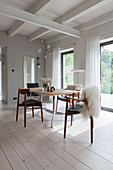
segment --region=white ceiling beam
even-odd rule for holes
[[[59,33],[61,34],[56,35],[51,38],[50,38],[47,40],[46,41],[47,44],[49,44],[62,39],[68,37],[68,35],[63,34]]]
[[[113,20],[113,11],[112,11],[108,13],[99,17],[88,22],[77,27],[75,27],[81,31],[85,31],[89,29],[93,28],[100,25]],[[47,44],[54,42],[67,37],[67,35],[59,34],[51,38],[46,41]]]
[[[43,27],[57,32],[67,34],[67,35],[79,38],[81,38],[81,34],[80,31],[77,30],[66,26],[62,24],[57,23],[53,21],[48,20],[48,19],[43,18],[30,13],[16,8],[2,3],[0,3],[0,14],[1,14],[8,17],[19,20],[25,22],[35,25]]]
[[[47,33],[51,32],[51,30],[44,28],[42,28],[32,34],[28,37],[29,41],[32,41],[37,39],[38,38],[39,38]]]
[[[90,21],[86,23],[81,25],[82,26],[78,26],[78,28],[82,31],[84,31],[97,26],[105,23],[113,20],[113,11],[110,12],[97,18]]]
[[[78,19],[78,18],[83,16],[93,10],[105,4],[105,3],[109,3],[107,2],[112,0],[88,0],[90,1],[86,1],[81,4],[75,8],[74,8],[68,12],[58,19],[56,21],[61,23],[65,23],[66,24],[75,20]]]
[[[25,25],[27,23],[20,21],[16,20],[11,28],[8,32],[8,35],[10,38],[14,36],[20,31],[21,31],[21,30]]]
[[[62,23],[66,24],[74,20],[80,18],[78,17],[85,15],[83,14],[87,14],[87,13],[95,8],[96,8],[101,5],[101,6],[105,3],[107,2],[104,0],[93,0],[95,1],[88,0],[90,1],[86,1],[78,6],[79,7],[74,8],[65,14],[61,17],[56,19],[55,22]],[[32,34],[29,36],[29,40],[31,40],[31,41],[35,39],[36,39],[35,36],[39,38],[39,33],[38,30],[36,35],[36,32]],[[48,33],[48,30],[44,30],[46,31],[45,34]],[[62,36],[60,35],[61,38],[65,36],[64,35]],[[55,35],[54,39],[56,37]],[[32,39],[30,38],[31,36],[32,38]],[[53,41],[53,40],[51,37],[52,41]],[[40,36],[41,38],[41,35]]]
[[[113,11],[110,12],[104,15],[90,21],[77,27],[75,27],[75,29],[79,29],[80,31],[84,31],[94,27],[100,25],[109,21],[113,20]],[[58,35],[53,37],[47,40],[47,43],[51,43],[53,42],[67,37],[67,35],[63,35],[59,34]],[[59,18],[55,21],[59,22],[63,21],[62,22],[66,21],[64,22],[68,21],[66,20],[67,16],[66,18],[63,17]],[[100,4],[97,5],[103,5],[103,3],[107,3],[109,0],[105,2],[104,0],[102,3],[100,3],[98,2],[100,1],[94,1],[97,2]],[[79,17],[80,14],[81,16],[81,12],[79,15],[79,12],[77,16],[74,17]],[[84,4],[80,5],[82,6],[82,5],[84,6]],[[68,13],[67,14],[64,16],[68,15]],[[82,10],[83,8],[83,7],[81,8]],[[69,14],[70,13],[71,12],[70,10]],[[58,36],[58,39],[57,37]]]
[[[51,1],[52,3],[52,0],[38,0],[38,2],[37,2],[31,6],[31,7],[26,10],[28,12],[35,14],[42,10],[43,10],[44,7],[50,4]],[[25,22],[19,21],[17,19],[17,22],[16,20],[10,29],[8,33],[8,36],[11,37],[12,37],[16,34],[25,26]]]

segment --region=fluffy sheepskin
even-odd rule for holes
[[[83,112],[81,112],[84,118],[87,118],[91,116],[98,117],[98,116],[100,112],[100,93],[97,87],[95,86],[91,86],[93,87],[87,87],[83,89],[82,94],[82,99],[86,99],[88,103],[86,105],[85,103],[82,111]]]

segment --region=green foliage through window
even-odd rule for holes
[[[112,50],[113,44],[109,45],[111,44],[103,46],[101,48],[101,91],[102,93],[113,94],[113,48]]]
[[[72,71],[71,71],[74,67],[74,53],[72,52],[68,53],[63,55],[64,61],[64,69],[63,73],[64,71],[63,77],[64,75],[64,87],[62,88],[66,88],[67,86],[67,85],[75,83],[74,82],[74,75]]]

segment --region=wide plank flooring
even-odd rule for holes
[[[35,116],[36,117],[32,118],[31,109],[27,109],[27,126],[28,127],[24,128],[23,117],[23,110],[24,109],[20,108],[19,113],[19,118],[18,122],[15,121],[16,111],[16,104],[9,105],[0,103],[0,170],[11,170],[9,169],[18,170],[65,170],[102,170],[113,170],[113,113],[104,111],[101,111],[98,119],[94,119],[94,144],[90,145],[90,137],[89,128],[90,126],[89,121],[83,120],[82,116],[78,115],[74,116],[73,126],[70,126],[70,117],[68,118],[67,137],[65,140],[63,139],[64,121],[65,104],[60,103],[58,107],[58,113],[55,115],[54,126],[55,127],[51,128],[52,104],[50,103],[45,103],[46,106],[43,111],[44,117],[44,123],[41,122],[40,113],[40,109],[35,109]]]

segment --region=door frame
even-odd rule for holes
[[[24,57],[29,57],[30,59],[34,59],[34,83],[36,80],[36,73],[35,72],[36,68],[35,63],[35,57],[31,57],[31,56],[24,55],[22,58],[22,80],[23,84],[22,82],[23,86],[24,89]]]

